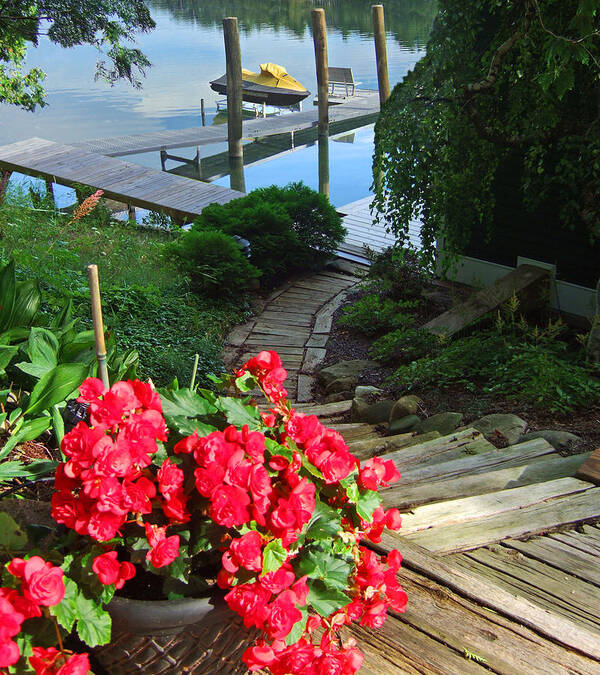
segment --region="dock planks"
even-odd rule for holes
[[[37,138],[33,138],[0,148],[0,168],[43,178],[66,185],[84,184],[104,191],[106,197],[139,207],[166,212],[176,216],[186,217],[199,215],[204,207],[213,202],[224,203],[243,196],[243,193],[219,186],[206,184],[86,151],[76,147],[64,145]]]

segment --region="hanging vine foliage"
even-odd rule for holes
[[[436,241],[443,238],[447,264],[468,245],[473,231],[492,228],[496,193],[495,184],[500,168],[517,164],[521,194],[514,196],[531,212],[549,200],[557,206],[555,213],[559,225],[573,229],[584,227],[592,240],[600,235],[600,4],[595,0],[441,0],[427,48],[427,55],[394,90],[376,125],[374,172],[383,178],[377,186],[375,202],[380,218],[385,217],[403,245],[408,243],[408,221],[417,217],[422,218],[423,256],[426,263],[433,263]]]

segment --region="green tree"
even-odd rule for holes
[[[376,125],[375,171],[382,175],[375,200],[380,215],[387,217],[402,243],[407,242],[408,222],[421,216],[426,260],[433,261],[436,239],[443,238],[445,250],[454,255],[464,250],[475,230],[493,227],[501,178],[508,175],[517,189],[502,199],[517,200],[526,212],[551,204],[553,220],[570,229],[584,229],[591,238],[600,236],[600,6],[597,0],[439,0],[439,11],[427,47],[427,55],[394,91]]]
[[[63,47],[72,47],[85,44],[95,46],[101,54],[96,70],[96,78],[103,78],[111,83],[123,78],[129,81],[135,86],[140,86],[139,78],[151,63],[139,49],[126,45],[132,41],[136,32],[146,32],[152,29],[155,25],[143,0],[0,0],[0,103],[14,104],[29,111],[44,105],[43,72],[39,68],[23,69],[28,47],[37,46],[40,36],[47,36],[50,41]]]

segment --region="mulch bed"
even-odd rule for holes
[[[419,415],[426,417],[441,412],[452,411],[463,412],[465,425],[485,415],[495,413],[510,413],[518,415],[528,422],[529,430],[548,429],[567,431],[580,436],[582,440],[573,450],[578,453],[587,452],[600,447],[600,405],[582,409],[563,415],[542,410],[531,405],[502,397],[488,395],[478,391],[469,391],[462,383],[446,388],[415,388],[409,392],[418,396],[425,402]],[[357,294],[350,297],[345,304],[337,310],[326,349],[326,355],[323,366],[331,365],[342,360],[369,359],[368,351],[372,340],[339,325],[337,320],[341,315],[344,307],[361,296]],[[468,294],[466,287],[436,282],[434,302],[428,302],[420,315],[416,318],[415,325],[421,325],[444,311],[460,298]],[[395,367],[380,367],[363,374],[360,384],[381,387],[384,391],[383,398],[397,398],[400,394],[394,390],[392,377]],[[317,400],[323,400],[325,394],[322,389],[315,392]]]

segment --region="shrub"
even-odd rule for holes
[[[429,276],[415,252],[400,248],[391,247],[379,254],[370,254],[371,263],[368,274],[368,278],[376,281],[379,287],[385,294],[394,299],[420,299],[422,290],[428,285]]]
[[[231,236],[212,229],[190,230],[182,235],[177,242],[170,243],[165,246],[166,255],[176,257],[182,269],[189,275],[193,291],[204,296],[234,298],[250,288],[253,280],[260,276],[260,272],[248,262],[240,247]]]
[[[369,353],[372,358],[383,363],[409,362],[437,352],[441,345],[439,338],[426,331],[417,328],[401,327],[380,337],[372,343]]]
[[[381,298],[378,293],[370,293],[363,296],[353,304],[343,309],[343,313],[339,320],[340,324],[351,328],[368,336],[372,336],[403,327],[409,327],[413,322],[413,318],[402,310],[414,309],[416,305],[415,301],[395,301],[389,298]]]
[[[194,223],[193,231],[218,230],[229,235],[238,235],[250,241],[251,249],[250,262],[262,272],[262,281],[266,286],[273,285],[294,274],[318,267],[334,249],[344,234],[340,218],[332,207],[316,193],[301,184],[291,184],[285,188],[271,187],[256,190],[241,198],[223,205],[213,204],[206,207]]]

